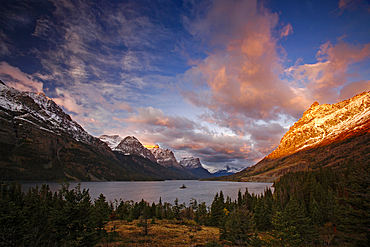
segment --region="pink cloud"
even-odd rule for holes
[[[353,3],[353,0],[340,0],[338,4],[339,8],[344,8],[348,6],[352,1]]]
[[[283,29],[280,36],[283,37],[285,37],[293,33],[293,28],[291,24],[290,23],[286,25]]]
[[[4,82],[8,85],[16,89],[21,91],[38,92],[42,92],[43,90],[43,83],[38,81],[31,75],[29,75],[21,71],[18,67],[14,67],[3,61],[3,62],[0,63],[0,76],[4,78]]]
[[[57,98],[53,98],[53,101],[64,108],[68,111],[70,112],[74,112],[76,114],[82,114],[84,111],[84,109],[82,105],[77,103],[77,102],[74,96],[69,92],[60,88],[56,88],[56,93],[57,93],[59,97]]]
[[[295,104],[297,96],[291,86],[278,77],[283,71],[280,54],[278,52],[278,37],[274,37],[274,30],[279,22],[277,14],[269,12],[254,1],[214,1],[206,16],[197,18],[189,26],[192,33],[204,39],[210,39],[210,45],[214,48],[207,58],[197,63],[184,74],[184,81],[194,84],[198,89],[184,92],[183,94],[193,105],[211,110],[208,119],[221,125],[228,126],[240,134],[246,129],[246,125],[249,121],[261,119],[268,121],[279,118],[279,114],[287,113],[297,116],[310,105]],[[292,27],[289,23],[284,29],[284,36],[292,32]]]
[[[368,59],[370,56],[370,44],[360,45],[353,45],[343,42],[333,45],[329,41],[321,46],[316,55],[318,62],[314,64],[306,64],[294,66],[288,69],[287,70],[295,81],[303,83],[312,100],[316,100],[320,102],[327,103],[338,101],[339,91],[344,85],[348,83],[348,77],[353,76],[354,75],[348,73],[350,66]]]
[[[362,80],[361,81],[353,82],[346,85],[341,89],[340,94],[340,99],[343,100],[350,98],[360,93],[365,92],[369,92],[370,90],[370,81]]]

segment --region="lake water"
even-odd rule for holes
[[[162,202],[167,202],[173,204],[176,198],[178,198],[180,203],[184,202],[188,206],[190,201],[192,198],[196,199],[198,203],[205,202],[207,206],[210,206],[216,194],[222,190],[225,198],[228,196],[232,198],[232,200],[236,199],[239,189],[243,194],[248,187],[249,194],[262,194],[266,188],[272,186],[272,183],[235,182],[219,181],[178,180],[167,180],[165,181],[112,181],[96,182],[70,182],[70,189],[75,188],[80,183],[81,183],[81,190],[84,188],[89,189],[89,193],[93,201],[97,197],[102,193],[105,196],[107,201],[114,201],[115,199],[132,200],[138,203],[142,199],[150,203],[154,202],[158,204],[160,196],[162,198]],[[21,182],[23,191],[27,192],[29,187],[41,186],[43,182]],[[58,182],[44,182],[49,184],[51,191],[56,191],[61,188]],[[179,189],[184,183],[187,188],[185,189]]]

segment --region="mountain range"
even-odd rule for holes
[[[284,174],[288,172],[292,172],[304,170],[313,170],[328,167],[335,169],[340,169],[350,163],[366,163],[370,162],[370,92],[364,92],[350,99],[334,104],[321,104],[314,102],[309,109],[304,112],[302,117],[292,126],[282,138],[278,147],[266,157],[256,164],[232,175],[220,178],[221,180],[270,182],[276,180]]]
[[[139,140],[133,136],[128,136],[124,138],[117,135],[102,135],[98,138],[106,143],[114,151],[126,155],[135,155],[143,157],[157,163],[171,171],[180,174],[186,178],[191,179],[208,178],[214,176],[206,170],[201,164],[199,158],[185,158],[179,162],[176,159],[174,154],[171,150],[167,149],[163,149],[158,146],[153,146],[147,148],[141,144]]]
[[[88,133],[53,101],[41,93],[22,92],[7,86],[0,80],[0,181],[11,181],[15,180],[22,181],[75,180],[81,181],[128,180],[153,180],[176,179],[196,179],[201,178],[185,168],[181,173],[175,169],[169,169],[161,165],[162,160],[158,159],[151,151],[147,149],[134,137],[130,136],[123,138],[116,136],[101,136],[100,139],[93,136]]]
[[[21,181],[59,180],[63,179],[84,181],[127,180],[200,179],[228,180],[237,181],[258,181],[269,182],[274,181],[287,172],[318,169],[328,167],[335,169],[340,168],[351,162],[365,163],[370,161],[370,92],[365,92],[347,100],[334,104],[320,104],[316,101],[304,112],[302,117],[292,126],[282,138],[278,147],[258,163],[232,175],[214,178],[219,175],[226,175],[235,169],[228,167],[212,174],[202,166],[199,158],[187,157],[178,162],[170,149],[162,149],[158,146],[148,147],[143,146],[138,139],[133,136],[121,137],[117,135],[112,136],[104,135],[97,138],[88,133],[53,101],[41,93],[22,92],[7,86],[0,80],[0,181],[23,180]]]

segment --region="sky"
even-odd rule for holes
[[[321,104],[332,104],[352,97],[365,91],[370,91],[370,2],[365,0],[288,1],[222,0],[185,0],[181,1],[163,0],[94,1],[90,0],[0,0],[0,79],[7,85],[22,91],[42,92],[58,104],[89,133],[97,137],[103,134],[124,136],[133,135],[146,145],[155,144],[173,151],[177,159],[190,156],[199,157],[203,165],[211,170],[228,166],[240,168],[254,165],[275,149],[286,132],[316,100]]]

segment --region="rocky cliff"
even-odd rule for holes
[[[365,92],[350,99],[334,104],[325,104],[321,105],[317,102],[313,103],[309,109],[305,111],[301,119],[296,122],[282,138],[277,149],[255,165],[233,175],[221,178],[225,180],[250,181],[274,181],[284,174],[288,172],[311,169],[316,169],[323,167],[341,168],[349,162],[360,162],[358,163],[370,162],[370,92]]]

